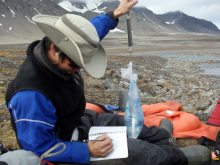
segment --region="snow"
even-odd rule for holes
[[[166,22],[166,24],[174,24],[175,22],[175,20],[172,21],[174,22]]]
[[[96,9],[97,7],[92,1],[88,1],[87,4],[88,11],[89,9],[90,11]]]
[[[97,13],[102,13],[105,8],[106,10],[106,7],[105,7],[101,10],[98,9],[98,5],[99,7],[100,3],[95,3],[91,1],[87,1],[86,7],[85,5],[83,9],[81,9],[77,8],[74,4],[73,6],[69,1],[63,1],[57,4],[69,12],[73,12],[73,11],[77,12],[84,13],[88,11],[91,11]]]
[[[0,25],[1,26],[2,26],[1,22]]]
[[[3,0],[2,0],[3,2],[5,1]]]
[[[4,15],[2,15],[2,17],[7,17]]]
[[[154,24],[162,29],[166,29],[161,26],[157,24],[151,20],[142,12],[143,14],[147,19],[148,20]]]
[[[115,33],[114,32],[126,33],[126,32],[116,28],[112,30],[109,31],[111,32]]]
[[[37,8],[32,8],[40,15],[42,14],[40,13],[35,9]]]
[[[36,23],[32,21],[26,16],[25,16],[28,20],[30,22],[34,24],[36,24]]]
[[[10,11],[13,15],[15,15],[14,11],[10,8],[8,7]]]
[[[9,27],[9,30],[12,30],[12,27]]]
[[[99,14],[103,12],[104,11],[101,11],[97,9],[96,9],[91,12],[99,13]]]
[[[78,12],[85,13],[87,10],[88,12],[88,10],[84,8],[85,9],[78,9],[77,7],[73,6],[72,5],[69,1],[64,1],[57,4],[69,12],[75,11]]]
[[[104,12],[104,8],[105,9],[108,7],[104,7],[103,9],[99,10],[98,7],[101,3],[100,2],[98,3],[97,4],[91,1],[87,1],[87,8],[91,11],[98,13],[100,13]]]

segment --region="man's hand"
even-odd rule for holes
[[[109,135],[104,134],[106,135],[103,135],[95,139],[105,139],[105,141],[101,141],[93,142],[88,143],[88,145],[90,156],[97,157],[104,157],[109,154],[109,153],[113,151],[113,145],[111,139],[107,136]]]
[[[132,7],[138,3],[138,0],[121,0],[121,2],[118,7],[114,12],[114,19],[116,19],[121,16],[129,12]]]

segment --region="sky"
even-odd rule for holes
[[[190,16],[201,19],[204,19],[213,23],[220,29],[220,0],[139,0],[138,4],[136,5],[141,6],[145,6],[150,10],[156,14],[163,14],[167,12],[173,11],[177,11],[178,10]]]

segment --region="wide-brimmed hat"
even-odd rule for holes
[[[71,14],[67,14],[60,17],[56,16],[44,15],[35,15],[32,19],[38,26],[54,44],[79,66],[85,70],[88,74],[95,78],[99,78],[102,77],[105,71],[107,63],[107,58],[106,53],[103,47],[100,43],[100,40],[95,27],[89,21],[82,17],[77,15]]]

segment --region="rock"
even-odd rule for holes
[[[137,84],[143,84],[144,82],[144,80],[142,79],[138,79],[137,82]]]
[[[215,109],[216,105],[217,104],[213,104],[211,105],[207,108],[207,109],[203,111],[204,112],[202,113],[211,114],[214,109]]]
[[[118,79],[114,78],[113,81],[115,84],[118,84]]]
[[[209,98],[213,96],[215,94],[211,91],[207,92],[205,92],[201,94],[201,96]]]
[[[155,72],[151,70],[149,70],[147,71],[151,74],[155,74]]]
[[[104,85],[105,89],[115,89],[115,86],[112,80],[110,79],[106,79]]]
[[[165,79],[161,79],[157,81],[157,85],[160,86],[164,87],[164,85],[167,81]]]
[[[129,83],[124,81],[120,81],[119,84],[120,89],[121,88],[125,88],[126,89],[129,87]]]
[[[199,103],[198,101],[194,107],[194,110],[198,111],[201,110],[205,110],[210,106],[210,102],[206,100],[200,100]]]
[[[165,96],[166,95],[166,91],[164,89],[160,89],[158,92],[160,95]]]
[[[114,70],[106,70],[106,71],[108,75],[108,76],[112,76],[114,72]]]

